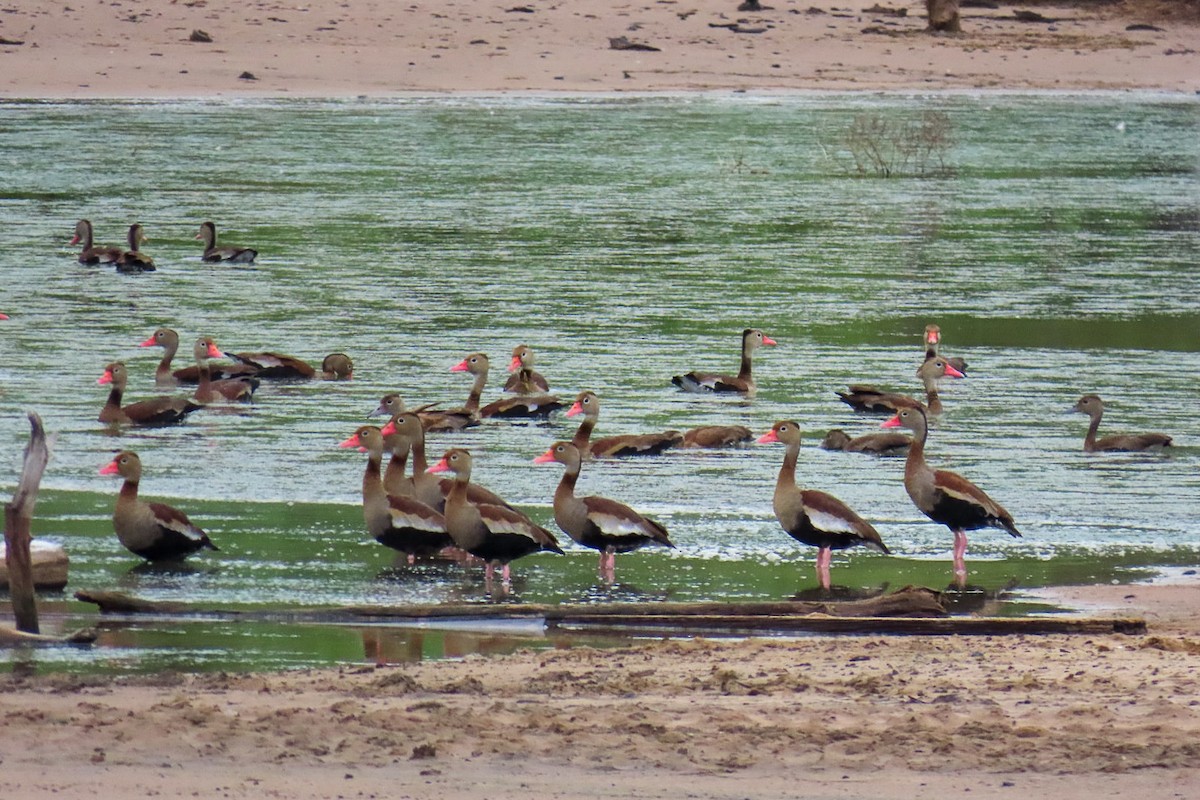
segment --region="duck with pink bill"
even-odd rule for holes
[[[100,469],[101,475],[117,475],[125,479],[115,505],[112,519],[114,530],[121,544],[135,554],[149,561],[179,560],[201,549],[219,550],[203,530],[192,523],[184,513],[167,504],[141,501],[138,496],[142,465],[137,453],[126,450],[117,453],[111,462]]]
[[[106,366],[103,374],[97,380],[98,384],[112,384],[107,400],[98,417],[99,422],[114,424],[127,424],[147,426],[166,425],[184,421],[187,415],[204,407],[182,395],[174,396],[161,395],[126,405],[121,405],[127,384],[128,374],[123,362],[112,362]]]
[[[549,392],[549,385],[545,378],[533,369],[534,359],[533,350],[527,345],[522,344],[513,349],[512,358],[508,366],[508,372],[511,373],[504,386],[504,391],[524,395],[543,394]]]
[[[473,460],[469,451],[459,448],[452,448],[446,452],[442,459],[428,469],[430,473],[450,472],[454,473],[454,482],[446,501],[444,514],[448,531],[456,546],[470,554],[485,561],[485,579],[490,583],[494,578],[496,564],[502,565],[502,581],[507,587],[511,578],[510,567],[513,560],[539,552],[563,553],[554,536],[547,530],[533,523],[526,516],[507,508],[489,504],[476,504],[469,501],[467,491],[471,478]]]
[[[936,324],[928,324],[924,332],[924,339],[926,347],[924,361],[940,357],[941,328]],[[965,360],[959,357],[944,357],[948,364],[965,375],[967,368]]]
[[[747,328],[742,331],[741,363],[737,376],[695,371],[673,376],[671,380],[674,385],[685,391],[696,393],[738,393],[751,398],[756,392],[756,386],[752,373],[752,354],[762,345],[774,346],[778,343],[758,329]]]
[[[460,362],[451,368],[451,372],[466,372],[474,376],[474,383],[464,409],[481,418],[525,418],[546,417],[553,412],[564,407],[564,403],[554,395],[546,394],[521,395],[500,399],[480,408],[479,403],[489,370],[489,360],[485,353],[477,352],[469,355]]]
[[[799,542],[818,548],[816,571],[822,590],[829,591],[831,587],[830,570],[832,551],[862,545],[886,554],[890,553],[875,528],[840,500],[824,492],[798,488],[795,478],[801,442],[801,429],[796,421],[785,420],[775,423],[772,429],[757,439],[757,443],[782,443],[786,445],[785,455],[777,479],[773,499],[773,510],[783,530]]]
[[[858,411],[872,413],[894,413],[900,406],[921,405],[918,401],[904,394],[882,391],[871,385],[853,384],[848,387],[848,392],[835,392],[843,402]],[[917,369],[916,374],[923,384],[926,392],[926,407],[929,414],[940,414],[943,408],[938,389],[938,382],[942,377],[965,378],[964,374],[949,365],[945,359],[939,357],[926,361]]]
[[[580,450],[572,442],[556,442],[543,454],[533,459],[537,464],[558,462],[564,466],[563,475],[554,495],[553,505],[555,520],[559,527],[580,545],[600,551],[599,572],[609,584],[615,579],[615,557],[617,553],[628,553],[648,545],[658,545],[674,549],[675,545],[669,539],[667,529],[660,523],[639,513],[623,503],[600,496],[577,497],[575,489],[581,470],[582,458]]]
[[[1000,528],[1017,538],[1023,536],[1016,527],[1012,516],[981,489],[964,477],[950,471],[933,469],[926,463],[925,450],[928,433],[927,411],[922,406],[914,403],[897,409],[896,415],[881,424],[884,428],[905,427],[913,431],[913,435],[905,466],[904,483],[907,492],[918,509],[934,522],[947,526],[954,534],[953,567],[955,582],[959,589],[966,588],[965,556],[968,543],[966,531],[987,528]]]

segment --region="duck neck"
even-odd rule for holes
[[[571,442],[579,450],[581,454],[587,451],[591,433],[596,423],[596,418],[589,416],[585,416],[584,420],[580,424]]]
[[[475,375],[475,379],[464,408],[469,413],[473,415],[477,413],[479,409],[480,400],[487,377],[487,371],[481,371]]]
[[[927,407],[930,413],[939,414],[942,412],[943,408],[938,392],[937,379],[926,378],[924,382],[926,391]]]
[[[906,475],[928,470],[924,455],[927,438],[927,423],[923,420],[919,427],[913,428],[913,434],[906,461]]]
[[[554,500],[556,504],[562,502],[569,501],[574,499],[575,489],[579,476],[581,467],[580,463],[578,461],[566,465],[561,479],[555,493]]]
[[[171,373],[170,367],[178,348],[179,342],[178,340],[171,342],[170,340],[164,347],[164,354],[155,372],[156,381],[174,383],[174,379]]]
[[[114,382],[110,389],[108,397],[105,406],[105,411],[120,411],[124,387]]]
[[[205,251],[215,249],[216,243],[216,232],[214,226],[206,225],[202,227],[202,233]]]
[[[123,483],[118,495],[117,504],[118,509],[131,507],[137,501],[139,488],[140,478],[126,478]]]
[[[778,474],[775,491],[776,497],[796,488],[795,475],[799,454],[800,442],[787,443],[784,459]]]
[[[369,450],[367,463],[363,473],[362,484],[363,503],[365,507],[385,501],[385,495],[383,487],[381,472],[382,450]]]
[[[1085,436],[1084,445],[1086,452],[1092,452],[1095,448],[1095,444],[1098,430],[1102,416],[1102,411],[1091,415],[1088,429]]]
[[[752,362],[751,349],[748,337],[743,344],[740,366],[738,376],[741,380],[749,381],[752,377]]]

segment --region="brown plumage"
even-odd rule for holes
[[[155,371],[156,382],[163,386],[176,386],[180,384],[194,384],[199,382],[199,368],[197,364],[171,371],[171,365],[180,343],[179,335],[175,330],[168,328],[158,328],[144,341],[139,344],[140,348],[156,346],[164,348],[165,352]],[[258,372],[257,368],[247,364],[225,364],[213,366],[210,362],[210,378],[214,380],[222,380],[241,377],[252,377]]]
[[[545,394],[549,392],[549,385],[545,378],[533,369],[534,359],[534,352],[526,345],[522,344],[514,348],[508,370],[511,374],[505,383],[504,391],[525,395]]]
[[[380,471],[384,441],[380,428],[373,426],[361,426],[348,438],[338,445],[343,448],[359,447],[367,449],[368,458],[362,481],[363,513],[368,531],[380,544],[409,555],[409,564],[419,555],[431,555],[453,545],[442,514],[414,497],[406,495],[389,495],[385,490]]]
[[[700,393],[709,392],[726,393],[730,392],[753,396],[757,390],[752,374],[752,355],[760,345],[777,345],[776,341],[768,337],[761,330],[747,328],[742,333],[741,366],[736,376],[695,371],[671,377],[672,383],[685,391]]]
[[[924,332],[924,341],[926,347],[924,361],[939,357],[941,334],[940,327],[935,324],[928,324]],[[944,357],[947,363],[956,370],[966,375],[967,365],[964,359],[957,357]]]
[[[884,553],[890,553],[876,530],[840,500],[824,492],[799,488],[794,480],[801,442],[801,431],[796,421],[784,420],[776,423],[771,430],[757,440],[761,443],[781,442],[786,445],[785,456],[778,475],[773,498],[774,512],[783,530],[798,541],[818,548],[817,572],[821,588],[828,591],[831,586],[829,573],[832,551],[863,545]]]
[[[244,263],[252,263],[257,255],[257,249],[233,246],[217,246],[217,234],[215,224],[209,220],[201,224],[198,234],[194,238],[204,242],[203,261],[212,263],[221,262]]]
[[[1097,440],[1096,435],[1105,408],[1102,400],[1097,394],[1088,394],[1081,397],[1074,406],[1073,411],[1087,414],[1091,419],[1084,441],[1084,451],[1089,453],[1123,451],[1133,452],[1172,446],[1172,437],[1162,433],[1124,434],[1110,435]]]
[[[108,264],[115,264],[120,258],[124,251],[118,247],[94,245],[92,223],[86,219],[80,219],[76,225],[74,235],[69,244],[73,245],[82,244],[82,250],[78,257],[78,262],[85,265]]]
[[[125,365],[121,362],[114,362],[107,365],[102,376],[96,382],[100,384],[111,384],[111,388],[105,405],[98,416],[100,422],[115,424],[129,424],[147,426],[172,424],[183,421],[187,415],[203,407],[184,396],[159,396],[122,406],[122,401],[128,378]]]
[[[912,441],[907,435],[897,433],[871,433],[852,438],[841,429],[833,429],[827,433],[820,445],[825,450],[885,455],[900,454],[906,453]]]
[[[242,352],[236,353],[224,352],[224,356],[240,363],[250,365],[256,369],[255,376],[261,379],[286,380],[305,380],[315,378],[316,369],[303,360],[293,356],[274,352],[266,351],[264,352]]]
[[[135,452],[126,450],[117,453],[112,462],[101,468],[100,474],[115,474],[125,479],[116,502],[112,519],[114,530],[121,544],[138,556],[151,561],[180,559],[202,548],[218,550],[204,531],[192,523],[184,513],[166,504],[143,502],[137,498],[142,469],[140,459]]]
[[[444,513],[448,530],[457,547],[487,562],[486,577],[489,581],[493,578],[495,564],[503,565],[502,580],[507,584],[510,579],[510,564],[515,559],[541,551],[563,553],[554,536],[547,530],[531,522],[527,517],[502,506],[471,503],[466,496],[472,469],[471,453],[463,449],[454,448],[447,451],[442,459],[428,470],[435,473],[449,471],[455,474],[453,486],[447,499]]]
[[[894,417],[883,423],[884,427],[906,427],[914,432],[906,462],[904,484],[907,492],[918,509],[933,521],[947,526],[954,534],[954,572],[957,585],[961,588],[966,586],[965,554],[967,547],[966,531],[990,527],[1003,529],[1016,538],[1021,536],[1011,515],[980,488],[956,473],[930,468],[925,459],[925,448],[928,432],[928,423],[925,409],[916,404],[899,408]]]
[[[450,479],[439,479],[428,471],[423,427],[417,415],[412,413],[397,413],[382,430],[385,437],[385,447],[392,448],[392,456],[383,480],[388,494],[411,495],[440,511],[444,510],[445,502],[454,482]],[[511,507],[504,499],[480,484],[472,482],[467,486],[467,499],[472,502]],[[413,475],[411,479],[404,475],[406,460],[411,453],[413,464]]]
[[[231,401],[251,401],[254,393],[261,383],[257,377],[242,377],[217,380],[212,380],[208,363],[208,358],[219,358],[223,355],[211,337],[199,337],[194,345],[194,357],[197,363],[198,375],[198,386],[192,397],[198,402],[208,404],[223,399]]]
[[[919,403],[909,396],[896,393],[885,392],[868,385],[855,384],[849,386],[849,392],[836,392],[842,401],[858,411],[878,413],[894,413],[899,407]],[[961,378],[966,377],[941,358],[934,358],[924,362],[915,373],[925,386],[928,413],[940,414],[943,409],[938,392],[937,381],[943,377]]]
[[[451,371],[467,372],[473,375],[475,379],[471,392],[463,409],[481,418],[506,418],[545,417],[554,411],[562,408],[565,404],[554,395],[545,394],[525,395],[503,398],[480,408],[479,403],[489,370],[489,361],[484,353],[474,353],[469,355],[451,369]]]
[[[344,353],[331,353],[324,358],[321,367],[321,372],[323,380],[352,380],[354,367],[352,359]]]
[[[581,414],[585,416],[571,442],[583,454],[596,458],[648,455],[656,455],[682,441],[683,437],[678,431],[671,430],[653,433],[616,435],[590,441],[590,435],[598,420],[600,402],[595,392],[585,391],[580,393],[566,415],[570,417]]]
[[[129,249],[123,252],[116,261],[116,271],[124,273],[139,273],[157,271],[152,258],[139,250],[140,244],[148,240],[140,223],[135,223],[129,229],[127,241]]]
[[[563,475],[554,495],[553,503],[555,520],[559,527],[579,544],[600,551],[599,570],[610,583],[615,578],[615,555],[632,551],[651,544],[674,548],[669,539],[667,529],[656,521],[640,514],[625,504],[600,496],[577,497],[574,493],[581,469],[582,453],[573,443],[556,441],[544,454],[534,459],[535,463],[557,462],[564,465]]]
[[[718,448],[736,445],[751,441],[754,437],[752,432],[748,427],[739,425],[708,425],[693,428],[685,431],[678,447],[687,448]]]
[[[463,408],[444,410],[436,410],[426,405],[414,410],[426,432],[453,432],[479,425],[479,418]],[[394,393],[382,396],[380,404],[369,416],[394,416],[407,410],[401,395]]]

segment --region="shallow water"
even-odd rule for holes
[[[1124,579],[1160,565],[1195,565],[1200,554],[1195,384],[1200,362],[1196,253],[1200,251],[1200,108],[1194,99],[1136,95],[922,97],[824,95],[793,97],[435,99],[383,102],[0,103],[0,258],[6,263],[0,327],[0,443],[7,454],[3,488],[11,492],[29,430],[23,412],[36,409],[58,438],[38,508],[37,535],[64,542],[72,558],[69,588],[118,588],[147,598],[193,601],[226,608],[493,600],[474,571],[402,568],[364,533],[358,501],[362,456],[336,448],[387,391],[400,391],[410,403],[460,404],[470,383],[448,368],[475,349],[492,355],[494,398],[511,347],[528,342],[556,392],[598,391],[604,404],[597,435],[719,423],[744,423],[759,433],[786,416],[811,431],[799,465],[803,483],[836,494],[877,526],[894,555],[838,554],[833,581],[856,589],[949,581],[950,534],[917,513],[902,488],[903,461],[824,452],[814,444],[829,427],[868,433],[881,419],[853,415],[832,392],[852,380],[914,391],[924,323],[941,323],[945,352],[968,359],[970,378],[943,384],[946,411],[930,435],[930,462],[965,474],[1011,510],[1025,538],[984,531],[971,536],[971,582],[984,587]],[[787,597],[813,586],[813,552],[780,532],[770,507],[781,448],[757,444],[739,450],[675,452],[653,459],[587,465],[580,489],[624,500],[666,524],[679,548],[618,558],[618,587],[598,585],[591,551],[523,559],[509,602]],[[94,381],[113,358],[131,365],[130,399],[152,394],[157,351],[135,346],[160,324],[177,328],[185,342],[208,333],[226,350],[280,350],[318,362],[326,352],[347,351],[358,366],[354,382],[265,384],[253,406],[206,410],[176,428],[110,432],[94,420],[106,394]],[[180,506],[222,546],[183,574],[143,569],[113,538],[109,517],[117,483],[96,473],[115,448],[137,449],[146,465],[142,494]],[[495,423],[430,441],[431,457],[452,444],[475,452],[477,477],[553,528],[549,504],[559,470],[529,462],[575,426],[560,416],[543,425]],[[857,117],[901,123],[929,110],[944,114],[952,141],[936,174],[856,175],[844,138]],[[693,368],[736,370],[740,329],[756,325],[780,342],[755,359],[759,393],[753,402],[679,394],[668,377]],[[78,265],[68,242],[76,218],[91,218],[100,242],[118,243],[133,220],[145,224],[158,273],[133,277]],[[1082,392],[1099,392],[1109,405],[1104,431],[1168,431],[1179,446],[1166,454],[1083,455],[1084,418],[1066,412]],[[342,660],[347,648],[256,645],[253,625],[241,644],[195,633],[188,641],[262,665]],[[223,242],[259,248],[255,266],[203,265],[192,237],[203,219],[216,220]],[[190,663],[173,647],[134,636],[135,664]],[[69,622],[90,621],[89,606],[51,603]],[[322,641],[325,629],[283,636]]]

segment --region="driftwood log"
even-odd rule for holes
[[[33,538],[30,545],[30,551],[33,583],[36,590],[47,591],[60,591],[68,584],[69,561],[66,551],[61,545]],[[0,542],[0,590],[7,590],[9,586],[7,563],[7,545]]]
[[[10,595],[17,631],[36,634],[39,630],[31,553],[31,524],[41,479],[49,459],[49,449],[41,419],[36,413],[30,412],[28,416],[32,429],[30,441],[26,448],[22,473],[12,499],[5,507],[4,531],[6,548],[5,557]]]
[[[663,632],[684,635],[694,634],[800,632],[948,635],[952,634],[1123,633],[1145,633],[1145,622],[1137,618],[1107,619],[1079,619],[1060,617],[1009,618],[948,616],[938,591],[916,587],[906,587],[895,592],[862,600],[821,602],[801,601],[746,603],[623,603],[580,605],[453,604],[374,607],[353,607],[337,610],[296,609],[290,612],[224,611],[175,603],[144,601],[118,592],[80,591],[74,595],[82,601],[96,604],[102,613],[177,615],[224,615],[244,620],[265,619],[318,623],[362,621],[435,624],[439,621],[540,620],[551,630],[576,630],[597,633]]]

